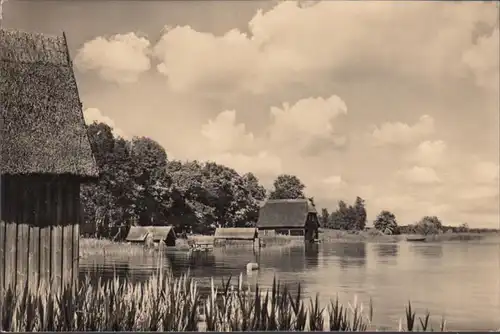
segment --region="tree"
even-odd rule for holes
[[[81,192],[82,203],[85,221],[94,221],[98,223],[98,235],[108,237],[112,227],[136,224],[149,225],[166,224],[171,202],[170,185],[171,183],[166,170],[167,157],[164,149],[156,142],[148,138],[135,138],[131,141],[113,136],[111,127],[102,123],[94,123],[87,128],[89,139],[101,174],[98,183],[83,186]]]
[[[171,193],[172,203],[169,219],[174,225],[178,232],[187,232],[202,233],[206,232],[208,226],[213,225],[215,220],[214,207],[209,205],[209,196],[204,184],[205,175],[203,174],[202,165],[197,161],[191,161],[184,163],[177,161],[170,161],[167,165],[167,171],[172,181]]]
[[[365,228],[367,215],[365,207],[365,202],[363,199],[358,196],[355,201],[353,208],[355,218],[354,222],[354,226],[351,227],[351,229],[358,230],[362,230]]]
[[[330,215],[327,209],[326,208],[322,208],[321,212],[321,216],[320,221],[322,227],[328,227],[329,225],[329,219]]]
[[[357,220],[355,209],[351,206],[349,206],[342,200],[338,202],[338,209],[330,215],[330,219],[331,223],[331,228],[337,229],[348,230],[355,229],[357,223],[356,218]]]
[[[197,233],[205,233],[217,226],[226,227],[255,226],[259,214],[260,202],[266,198],[266,191],[252,172],[241,175],[231,168],[212,162],[201,163],[197,161],[168,161],[166,151],[160,144],[149,138],[143,137],[136,137],[130,140],[113,136],[111,127],[102,123],[94,123],[88,127],[88,134],[100,171],[99,182],[82,187],[81,195],[85,221],[99,221],[99,236],[110,237],[111,228],[132,225],[160,225],[168,223],[174,225],[177,232],[191,231]],[[275,181],[274,198],[304,198],[304,186],[296,176],[282,175]]]
[[[305,198],[304,192],[305,186],[299,179],[299,178],[293,175],[284,174],[278,176],[274,183],[274,190],[270,194],[269,199],[294,199]]]
[[[260,185],[258,180],[254,174],[252,173],[247,173],[242,176],[245,184],[245,187],[249,190],[250,194],[255,200],[260,201],[264,200],[266,196],[266,192],[265,188],[261,185]]]
[[[392,213],[388,211],[384,210],[385,211],[381,211],[374,222],[374,227],[385,234],[394,235],[392,234],[397,234],[398,230],[398,227],[395,215]]]
[[[112,153],[115,145],[115,140],[112,132],[112,128],[106,124],[95,122],[87,127],[87,132],[92,150],[97,164],[98,168],[102,170],[105,166],[109,157]]]
[[[258,218],[259,204],[265,197],[265,190],[259,183],[255,175],[249,173],[241,176],[234,170],[225,166],[211,162],[202,164],[195,161],[183,163],[177,161],[169,162],[167,169],[172,179],[172,206],[170,220],[175,221],[178,230],[183,231],[190,230],[203,233],[216,226],[231,227],[254,226]]]
[[[415,226],[415,231],[419,234],[425,235],[438,234],[442,232],[442,224],[438,217],[434,216],[424,216]]]
[[[248,173],[243,175],[244,187],[249,191],[249,195],[248,202],[246,210],[246,226],[255,226],[259,217],[260,203],[265,199],[266,195],[266,191],[264,187],[260,185],[258,180],[253,173]]]
[[[90,142],[100,173],[100,177],[97,183],[84,185],[81,189],[81,194],[84,222],[96,222],[97,233],[103,236],[108,236],[110,227],[119,225],[128,220],[134,215],[132,198],[133,196],[133,183],[129,175],[129,164],[130,160],[128,147],[128,143],[123,139],[114,137],[112,133],[112,128],[105,124],[96,122],[88,126],[87,130]]]
[[[456,229],[458,233],[465,233],[469,231],[469,225],[467,223],[463,223]]]
[[[155,141],[149,138],[143,137],[137,137],[132,139],[130,153],[130,163],[131,171],[130,175],[135,185],[135,207],[139,225],[162,225],[166,224],[169,209],[171,204],[170,197],[170,189],[171,180],[167,173],[167,155],[163,147]]]

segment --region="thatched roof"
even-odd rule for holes
[[[166,240],[169,234],[172,233],[176,238],[175,232],[173,228],[173,226],[156,226],[150,228],[149,232],[150,234],[151,232],[153,241],[157,241]]]
[[[264,206],[260,210],[257,225],[258,228],[297,228],[304,227],[309,213],[318,213],[310,201],[306,199],[286,199],[284,200],[268,200]]]
[[[149,232],[147,227],[137,226],[131,226],[126,239],[128,241],[144,241],[146,238]]]
[[[172,226],[132,226],[129,231],[126,240],[130,242],[134,242],[145,241],[145,240],[149,234],[153,241],[157,242],[162,240],[166,240],[169,234],[172,232],[175,238],[175,232]]]
[[[96,177],[98,173],[88,137],[76,83],[68,50],[65,36],[48,36],[42,34],[0,29],[0,128],[1,132],[0,151],[2,159],[0,166],[0,174],[69,174],[85,177]]]
[[[219,239],[240,240],[254,240],[257,236],[258,232],[256,228],[217,228],[215,232],[215,239]]]

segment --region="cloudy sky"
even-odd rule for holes
[[[86,117],[107,122],[122,136],[147,135],[163,144],[171,158],[214,160],[244,172],[252,171],[268,186],[279,172],[295,174],[307,185],[307,193],[323,206],[333,209],[340,198],[351,201],[358,195],[366,199],[370,220],[383,208],[395,212],[401,223],[411,223],[425,215],[439,215],[447,225],[467,222],[472,226],[499,227],[499,40],[498,3],[414,2],[361,2],[185,1],[45,1],[10,0],[3,5],[3,27],[57,34],[66,31]]]

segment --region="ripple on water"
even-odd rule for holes
[[[318,293],[323,305],[337,296],[344,303],[352,301],[355,295],[366,304],[372,298],[375,310],[374,321],[378,327],[396,329],[400,318],[404,317],[404,307],[409,299],[422,317],[427,308],[431,313],[435,329],[438,327],[442,316],[446,317],[449,330],[487,330],[500,328],[500,245],[496,243],[440,243],[411,244],[406,242],[389,244],[351,243],[336,242],[322,244],[307,248],[301,246],[264,249],[258,254],[242,248],[217,248],[211,253],[189,257],[185,251],[167,251],[162,259],[163,267],[178,275],[189,270],[192,276],[197,278],[201,287],[208,288],[212,276],[217,283],[232,276],[234,284],[241,272],[246,283],[253,285],[258,282],[264,288],[270,288],[274,276],[295,290],[299,281],[307,296],[313,297]],[[158,258],[143,258],[139,260],[107,258],[82,259],[81,264],[81,276],[88,272],[94,277],[111,278],[116,275],[138,281],[144,281],[158,269]],[[245,269],[248,262],[258,262],[260,270],[247,274]]]

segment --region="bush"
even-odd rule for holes
[[[387,235],[392,235],[399,234],[399,230],[395,215],[393,213],[384,210],[379,214],[374,222],[374,227],[379,231]]]

